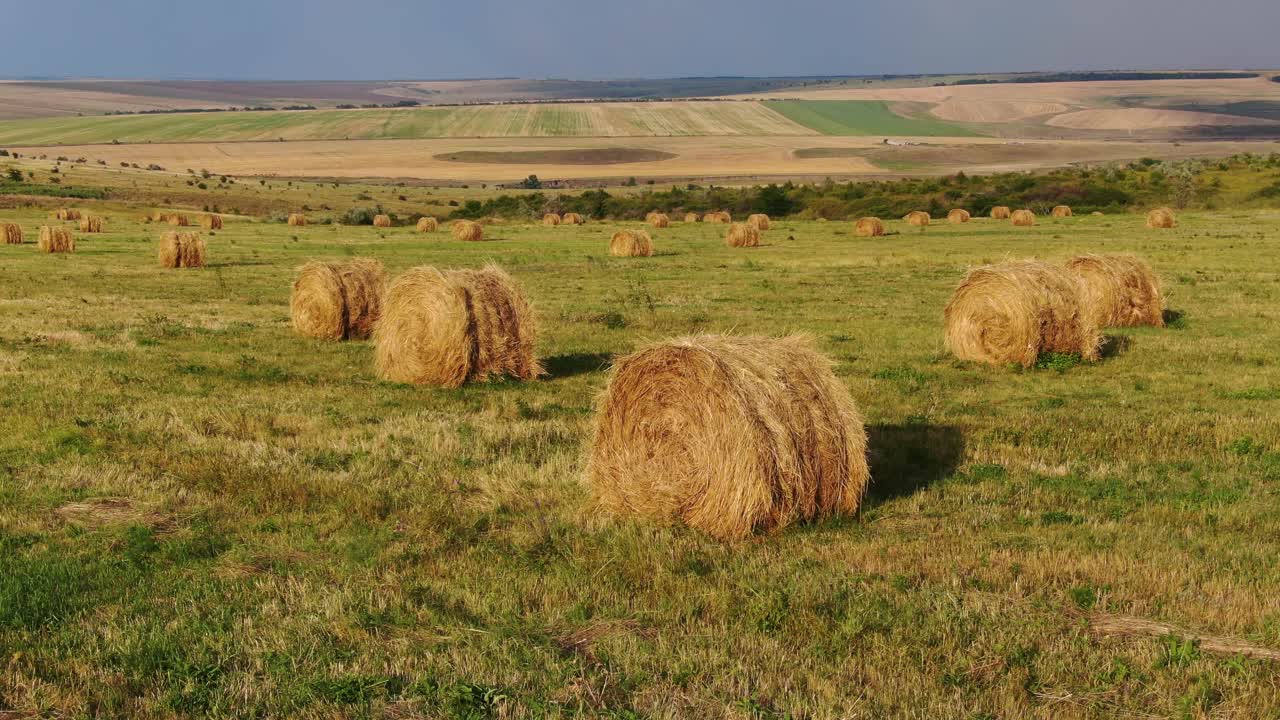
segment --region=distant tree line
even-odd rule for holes
[[[1171,80],[1196,79],[1218,80],[1223,79],[1247,79],[1260,77],[1258,73],[1213,71],[1209,72],[1142,72],[1120,71],[1098,71],[1096,72],[1068,72],[1018,75],[1006,78],[975,78],[958,80],[948,83],[937,83],[936,86],[949,85],[971,85],[1017,83],[1051,83],[1074,82]]]

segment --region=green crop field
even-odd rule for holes
[[[904,117],[891,111],[884,101],[806,100],[767,101],[767,106],[796,123],[825,135],[840,136],[870,136],[879,135],[963,137],[977,135],[971,130],[945,121]]]
[[[41,255],[31,243],[0,247],[0,717],[925,718],[1277,717],[1276,667],[1193,639],[1195,632],[1280,648],[1280,493],[1280,365],[1276,361],[1280,214],[1265,210],[1183,214],[1175,231],[1145,231],[1137,214],[1050,220],[1023,231],[990,220],[911,231],[893,220],[889,237],[855,239],[851,223],[777,220],[757,250],[725,248],[721,226],[679,224],[654,232],[655,257],[616,260],[605,253],[613,222],[573,227],[490,225],[487,243],[455,243],[446,233],[233,220],[209,239],[210,267],[173,272],[157,267],[157,227],[139,223],[137,208],[104,204],[108,233],[81,237],[75,255]],[[685,529],[601,516],[580,473],[609,359],[654,339],[699,332],[811,335],[867,418],[873,482],[860,514],[727,546]],[[369,342],[325,343],[296,337],[289,328],[289,283],[306,259],[379,257],[393,275],[412,266],[473,267],[496,261],[522,283],[540,318],[539,350],[549,374],[535,383],[499,381],[449,391],[379,382]],[[1171,327],[1111,330],[1106,358],[1090,366],[1057,356],[1030,370],[959,363],[942,351],[942,309],[968,267],[1012,257],[1058,260],[1086,251],[1141,253],[1165,281]],[[1119,614],[1177,625],[1176,638],[1102,638],[1090,625]],[[34,236],[48,209],[0,210]]]

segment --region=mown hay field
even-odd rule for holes
[[[609,236],[636,223],[492,224],[478,244],[402,228],[289,226],[233,219],[207,237],[207,267],[166,272],[155,261],[159,228],[109,210],[104,234],[80,236],[74,255],[44,255],[27,245],[0,245],[0,683],[0,707],[19,715],[379,717],[981,717],[1102,718],[1120,715],[1264,717],[1280,704],[1274,665],[1177,639],[1101,638],[1089,624],[1122,614],[1280,648],[1280,494],[1280,365],[1276,364],[1280,263],[1272,249],[1280,212],[1181,213],[1175,230],[1145,230],[1143,215],[1049,219],[1024,230],[986,219],[917,231],[891,219],[886,237],[855,238],[852,223],[775,220],[759,248],[726,248],[723,224],[677,223],[653,233],[653,257],[610,258]],[[867,420],[872,480],[861,514],[727,545],[693,531],[600,515],[581,479],[596,403],[611,358],[655,339],[700,332],[812,336]],[[432,389],[378,381],[368,341],[326,342],[294,335],[289,322],[289,286],[306,260],[379,258],[393,277],[416,265],[479,268],[494,261],[521,283],[538,317],[543,380]],[[1029,370],[958,363],[942,350],[942,311],[969,266],[1031,256],[1057,262],[1085,252],[1137,252],[1164,279],[1170,326],[1112,330],[1101,361],[1089,366],[1058,355]],[[0,212],[33,236],[45,211]]]

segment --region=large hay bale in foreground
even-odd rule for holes
[[[760,232],[752,225],[745,223],[732,223],[729,228],[726,235],[726,245],[730,247],[742,248],[743,247],[758,247],[760,244]]]
[[[566,212],[561,217],[562,224],[573,225],[580,225],[585,224],[585,220],[581,214],[570,212]]]
[[[60,226],[42,226],[39,231],[38,242],[38,248],[41,252],[50,253],[71,253],[75,251],[75,237],[68,228]]]
[[[728,224],[732,222],[732,216],[726,211],[717,211],[713,212],[709,212],[703,215],[702,221],[707,223],[724,224]]]
[[[158,256],[161,266],[165,268],[196,268],[205,266],[207,249],[205,241],[198,233],[170,231],[161,234]]]
[[[865,217],[860,219],[855,223],[854,230],[854,234],[861,237],[870,237],[883,236],[886,232],[884,224],[878,217]]]
[[[440,271],[431,267],[415,267],[394,280],[385,294],[382,317],[374,330],[376,371],[381,378],[391,381],[452,387],[503,375],[530,381],[543,372],[535,356],[536,324],[520,285],[500,268],[491,265],[479,271],[467,270]]]
[[[695,212],[686,212],[683,219],[683,222],[688,223],[694,223],[699,222],[700,216]]]
[[[169,225],[179,227],[186,227],[191,225],[189,219],[186,215],[174,213],[166,216],[165,220]]]
[[[79,221],[79,228],[82,233],[102,233],[104,224],[102,218],[98,216],[94,216],[84,215]]]
[[[612,235],[610,243],[610,255],[624,257],[645,257],[652,256],[653,252],[652,238],[645,230],[620,230]]]
[[[1164,207],[1155,209],[1149,212],[1146,219],[1146,227],[1150,229],[1169,229],[1177,226],[1175,215],[1170,208]]]
[[[1084,303],[1097,327],[1124,327],[1144,325],[1164,327],[1164,307],[1159,279],[1146,261],[1132,255],[1085,255],[1073,258],[1066,263],[1066,269],[1082,281],[1084,288]]]
[[[918,227],[927,227],[931,221],[931,217],[928,212],[918,211],[912,211],[902,218],[910,225]]]
[[[383,228],[387,228],[392,227],[392,221],[389,215],[383,214],[379,214],[374,216],[372,223],[374,227]]]
[[[416,231],[422,233],[430,233],[438,231],[438,221],[433,216],[423,216],[416,222]]]
[[[224,229],[224,220],[221,215],[212,214],[210,215],[206,215],[201,218],[201,224],[204,229],[212,231]]]
[[[958,288],[945,310],[945,344],[958,359],[997,364],[1016,363],[1029,368],[1043,352],[1078,353],[1085,360],[1098,360],[1102,339],[1084,303],[1084,288],[1080,280],[1060,267],[1037,261],[1013,261],[979,268],[970,272]]]
[[[25,240],[21,226],[15,223],[5,222],[0,222],[0,232],[6,244],[23,244]]]
[[[1011,216],[1011,209],[1007,206],[996,206],[991,209],[990,216],[992,219],[1001,220],[1009,219]]]
[[[947,217],[948,223],[957,224],[968,223],[971,219],[971,214],[966,210],[957,208],[950,210]]]
[[[453,223],[451,227],[451,232],[452,236],[455,240],[466,241],[479,241],[483,240],[483,226],[478,222],[467,220],[458,220]]]
[[[646,222],[653,227],[660,229],[669,227],[670,223],[670,219],[667,214],[654,211],[656,212],[650,212],[646,217]]]
[[[1026,209],[1020,209],[1013,212],[1010,217],[1012,225],[1020,227],[1029,227],[1036,225],[1036,218],[1033,211]]]
[[[548,213],[543,215],[542,224],[548,226],[557,226],[561,224],[562,220],[558,214],[552,213]]]
[[[857,512],[869,480],[864,422],[846,387],[833,375],[830,361],[817,352],[808,338],[733,337],[711,335],[681,338],[651,345],[616,361],[607,388],[598,406],[595,432],[586,473],[600,506],[616,514],[635,514],[662,522],[682,522],[722,540],[736,540],[754,533],[781,529],[792,523]]]
[[[751,214],[747,219],[747,224],[752,226],[761,231],[766,231],[770,229],[771,225],[771,220],[767,214],[758,213],[756,214]]]
[[[64,207],[59,209],[54,213],[54,218],[61,221],[76,221],[82,218],[81,212],[78,210]]]
[[[1068,206],[1064,205],[1054,206],[1051,212],[1051,216],[1055,218],[1061,218],[1072,217],[1073,215],[1072,209]]]
[[[290,226],[306,226],[308,223],[306,216],[300,213],[290,213],[287,218],[287,224]]]
[[[364,339],[370,336],[381,314],[386,277],[382,262],[370,259],[355,259],[341,262],[326,262],[312,261],[303,266],[293,284],[290,301],[291,320],[295,331],[304,336],[328,340]]]

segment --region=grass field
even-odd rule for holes
[[[939,120],[903,117],[891,111],[884,101],[836,100],[782,100],[768,102],[767,106],[796,123],[812,129],[824,135],[847,136],[885,135],[894,136],[938,136],[959,137],[972,136],[977,134],[961,126]]]
[[[491,225],[489,243],[455,244],[444,233],[234,222],[210,238],[210,268],[162,272],[155,259],[157,229],[110,212],[106,235],[81,237],[76,255],[41,256],[31,244],[0,247],[0,606],[0,716],[289,717],[934,718],[1278,717],[1275,666],[1172,639],[1102,639],[1089,630],[1096,613],[1133,615],[1279,647],[1280,366],[1275,361],[1280,265],[1271,251],[1280,213],[1184,214],[1176,231],[1145,231],[1138,215],[1047,221],[1028,231],[985,221],[880,237],[855,240],[849,223],[777,222],[759,250],[728,250],[712,225],[655,231],[656,257],[622,260],[604,254],[613,226]],[[872,446],[873,488],[860,515],[728,547],[688,531],[600,517],[579,478],[594,407],[610,358],[650,339],[700,331],[813,335],[866,415]],[[393,273],[421,264],[473,267],[496,260],[523,283],[541,319],[545,380],[438,390],[378,382],[367,343],[327,344],[295,337],[288,326],[288,285],[302,261],[360,255],[381,258]],[[1138,251],[1162,274],[1176,319],[1168,329],[1118,330],[1102,363],[1078,367],[1060,357],[1031,372],[956,363],[941,350],[941,311],[968,266],[1013,257],[1063,258],[1084,251]],[[44,213],[3,211],[33,235]]]

